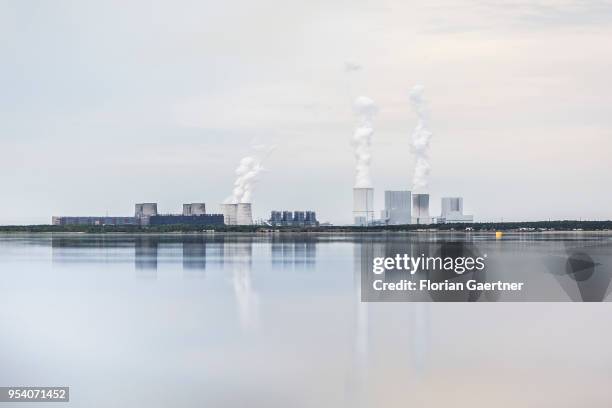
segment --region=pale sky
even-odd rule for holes
[[[382,208],[384,189],[411,189],[414,161],[410,151],[410,136],[417,121],[407,95],[414,84],[424,85],[433,135],[430,146],[432,214],[439,214],[441,196],[464,196],[464,209],[478,220],[612,219],[612,172],[609,158],[612,151],[612,2],[604,1],[363,1],[355,0],[171,1],[56,1],[0,0],[0,224],[49,223],[52,215],[132,215],[134,202],[158,202],[162,212],[180,212],[182,203],[204,201],[211,213],[231,193],[235,169],[254,143],[276,145],[252,197],[255,217],[267,217],[272,209],[313,209],[322,221],[350,223],[355,163],[350,139],[357,122],[351,108],[352,99],[363,94],[377,102],[371,171],[377,210]],[[361,65],[360,71],[345,73],[346,62]]]

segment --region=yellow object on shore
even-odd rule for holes
[[[503,232],[501,231],[496,231],[495,234],[496,239],[501,239],[503,235]]]

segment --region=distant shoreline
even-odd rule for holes
[[[380,232],[480,232],[507,231],[512,232],[557,232],[580,231],[612,231],[612,220],[604,221],[590,221],[561,220],[557,221],[513,222],[488,223],[409,225],[360,227],[354,226],[285,227],[275,227],[259,225],[245,226],[200,226],[186,225],[140,226],[129,225],[121,226],[57,225],[14,225],[0,226],[0,233],[11,233],[20,232],[35,233],[64,232],[87,233],[198,233],[206,232],[233,233],[357,233]]]

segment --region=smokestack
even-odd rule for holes
[[[373,198],[374,192],[373,188],[353,188],[353,213],[354,225],[359,226],[367,226],[371,224],[374,218],[374,211]]]
[[[251,203],[237,203],[236,224],[239,225],[253,225],[252,214]]]
[[[224,221],[225,225],[236,225],[237,223],[237,209],[238,205],[236,204],[221,204],[222,213],[224,217]]]

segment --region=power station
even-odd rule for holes
[[[426,193],[413,193],[407,190],[386,190],[384,197],[384,208],[380,213],[380,219],[374,219],[374,188],[353,188],[353,225],[358,226],[389,225],[404,225],[411,224],[424,225],[450,223],[473,223],[473,215],[463,215],[463,197],[442,197],[441,202],[441,216],[434,216],[430,215],[430,195]]]

